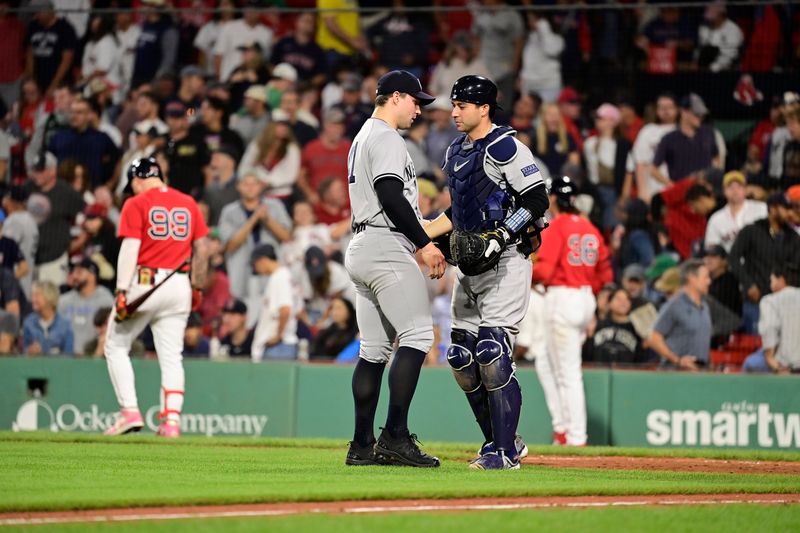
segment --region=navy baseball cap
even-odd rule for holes
[[[409,72],[404,70],[394,70],[385,74],[378,80],[376,94],[379,95],[390,95],[396,91],[402,93],[409,94],[418,100],[421,106],[428,105],[436,99],[422,90],[421,84],[418,78]]]
[[[258,246],[252,251],[251,256],[251,263],[253,263],[257,260],[263,257],[268,258],[272,260],[277,260],[277,255],[275,249],[271,244],[265,243]]]
[[[247,314],[247,307],[245,303],[238,299],[232,299],[223,307],[222,312],[224,313],[243,314]]]

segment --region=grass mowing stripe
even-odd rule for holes
[[[195,533],[220,531],[251,532],[262,531],[296,533],[300,531],[325,531],[329,533],[363,533],[406,531],[423,531],[452,532],[501,530],[506,531],[541,531],[573,533],[577,531],[618,531],[622,529],[646,533],[728,531],[768,532],[796,530],[800,517],[800,506],[762,505],[737,504],[709,506],[571,509],[496,511],[477,511],[439,514],[419,513],[376,515],[329,515],[317,514],[279,517],[156,521],[140,522],[61,524],[56,525],[12,528],[23,531],[89,531]]]
[[[487,496],[509,496],[733,493],[787,493],[800,491],[800,476],[747,475],[652,471],[573,469],[528,466],[517,472],[477,472],[467,469],[464,461],[446,461],[440,470],[370,467],[344,467],[344,449],[254,448],[215,446],[210,440],[206,446],[176,444],[164,445],[151,440],[134,446],[98,441],[90,445],[66,441],[5,441],[0,444],[0,511],[106,508],[130,506],[239,503],[414,498],[449,498]]]
[[[226,448],[264,448],[319,449],[339,450],[343,455],[346,450],[346,441],[339,439],[313,439],[217,437],[184,436],[178,442],[155,438],[151,435],[127,435],[120,438],[111,438],[95,434],[77,433],[23,432],[0,431],[0,449],[6,442],[52,442],[117,445],[121,446],[147,444],[157,446],[203,447]],[[529,445],[530,455],[626,456],[637,457],[679,457],[730,460],[761,461],[783,461],[800,462],[800,451],[703,448],[642,448],[591,446],[583,448],[567,447],[556,447],[548,445]],[[480,443],[439,443],[425,441],[423,448],[432,450],[441,458],[463,458],[474,454]]]

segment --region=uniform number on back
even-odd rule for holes
[[[568,250],[567,259],[569,264],[573,266],[594,266],[598,263],[599,247],[599,240],[594,234],[571,234],[567,240]]]
[[[356,180],[354,171],[355,161],[357,150],[358,143],[354,143],[351,148],[348,155],[348,181],[350,184],[355,183]]]
[[[155,240],[165,240],[170,238],[181,241],[188,239],[190,235],[191,219],[191,213],[185,208],[180,208],[167,209],[163,207],[152,207],[148,214],[150,226],[148,230],[148,235]]]

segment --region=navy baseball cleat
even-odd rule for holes
[[[520,462],[518,457],[516,461],[508,457],[502,452],[493,452],[483,455],[470,463],[469,468],[477,470],[515,470],[520,469]]]
[[[519,461],[527,457],[529,453],[527,445],[525,444],[521,435],[517,434],[514,442]],[[478,452],[478,457],[469,462],[471,464],[478,460],[481,456],[496,452],[494,442],[491,441],[484,443]]]
[[[353,466],[365,466],[376,465],[380,464],[375,460],[374,446],[374,442],[366,446],[360,446],[356,441],[350,441],[345,463],[346,465]]]
[[[378,464],[402,466],[423,467],[439,467],[440,463],[439,459],[433,456],[427,454],[420,450],[416,434],[410,434],[396,438],[391,436],[388,430],[384,428],[375,445],[375,457]]]

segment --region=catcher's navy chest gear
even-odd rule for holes
[[[498,183],[487,174],[484,164],[487,156],[502,164],[512,160],[516,154],[516,144],[510,135],[514,130],[508,127],[497,127],[485,137],[473,142],[469,141],[466,135],[459,136],[448,148],[447,159],[444,169],[447,175],[451,196],[451,211],[454,228],[461,231],[479,231],[496,228],[497,222],[502,222],[511,206],[511,199]]]

